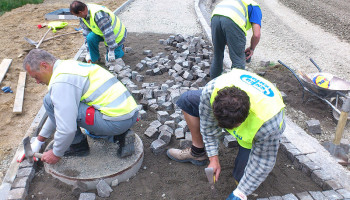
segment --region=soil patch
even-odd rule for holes
[[[200,167],[187,163],[177,163],[171,160],[163,153],[159,155],[155,155],[151,152],[150,145],[154,138],[148,138],[143,134],[151,122],[156,120],[156,114],[148,111],[146,119],[140,121],[132,128],[140,137],[144,144],[144,151],[145,155],[143,163],[137,175],[126,182],[114,187],[109,199],[198,199],[212,199],[207,180],[204,171],[205,166]],[[281,196],[290,193],[297,193],[307,191],[322,191],[309,177],[295,168],[291,162],[283,152],[279,152],[277,161],[275,167],[267,179],[249,198],[254,199],[273,196]],[[29,194],[27,199],[78,199],[72,192],[72,187],[64,184],[54,179],[44,171],[40,162],[36,174],[29,188]],[[159,39],[167,39],[169,35],[148,34],[130,33],[125,46],[133,48],[133,53],[127,53],[123,59],[127,65],[134,69],[136,63],[140,62],[145,56],[142,53],[145,48],[152,50],[154,55],[160,52],[166,52],[163,45],[159,44]],[[235,186],[232,174],[234,159],[237,153],[238,149],[234,148],[224,148],[224,146],[220,146],[220,156],[222,171],[220,178],[216,185],[219,195],[216,199],[225,199]],[[166,74],[159,76],[146,77],[144,82],[155,83],[162,83],[171,78]],[[168,148],[174,147],[178,148],[180,142],[173,137],[171,142]]]

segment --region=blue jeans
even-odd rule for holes
[[[223,62],[225,47],[227,44],[229,51],[229,55],[232,62],[231,68],[236,68],[245,69],[245,53],[246,37],[242,29],[235,23],[229,18],[222,16],[218,16],[214,15],[211,20],[211,29],[214,52],[213,59],[210,70],[210,74],[211,80],[222,74],[223,68]]]
[[[82,133],[79,127],[85,128],[87,130],[93,135],[100,136],[105,139],[112,142],[114,135],[119,135],[125,132],[129,129],[136,123],[138,112],[136,112],[132,118],[126,120],[118,121],[112,121],[103,119],[103,114],[99,110],[95,110],[94,119],[94,125],[88,125],[85,123],[86,115],[86,111],[89,106],[85,104],[80,102],[78,110],[77,123],[78,128],[74,139],[72,144],[76,144],[86,137]],[[56,124],[54,113],[54,108],[49,93],[44,98],[44,106],[48,115],[52,121],[52,122]]]
[[[86,39],[90,54],[91,60],[93,62],[95,62],[100,58],[99,45],[100,42],[104,42],[104,38],[92,32],[91,32],[87,35]],[[122,49],[124,45],[120,45],[114,50],[115,54],[115,59],[120,58],[124,56],[124,53]],[[109,49],[107,47],[107,55],[108,53]]]

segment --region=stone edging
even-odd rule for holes
[[[10,165],[3,179],[3,181],[0,187],[0,200],[16,200],[25,199],[28,193],[29,185],[34,177],[35,173],[36,163],[29,163],[26,159],[21,163],[17,163],[17,157],[23,150],[23,145],[21,144],[17,149],[16,153],[12,160]],[[42,106],[33,121],[30,127],[27,131],[23,138],[28,137],[26,136],[32,137],[37,135],[42,127],[47,117],[44,106]],[[81,56],[86,49],[85,45],[83,44],[78,51],[74,57],[74,61],[85,58]],[[135,0],[128,0],[114,11],[115,14],[119,14],[124,9],[131,3]]]
[[[350,199],[350,172],[346,170],[340,165],[330,155],[316,139],[310,136],[302,129],[286,117],[287,127],[282,137],[281,146],[282,150],[298,169],[305,173],[306,175],[310,176],[312,180],[325,191],[312,191],[295,194],[287,194],[280,197],[261,198],[257,200],[280,199],[296,200],[301,199],[313,199],[317,200],[322,199]],[[212,43],[211,36],[211,30],[202,13],[201,7],[203,7],[206,2],[212,0],[195,0],[195,8],[196,14],[208,40]],[[231,65],[229,59],[228,52],[225,51],[224,65],[229,69]]]

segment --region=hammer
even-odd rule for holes
[[[28,136],[23,139],[24,152],[25,156],[31,164],[32,163],[34,162],[33,156],[37,158],[41,158],[42,156],[42,154],[40,153],[35,153],[33,152],[31,147],[30,140],[29,136]]]

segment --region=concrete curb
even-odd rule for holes
[[[306,175],[310,176],[313,181],[321,187],[325,191],[319,192],[315,192],[311,191],[297,194],[287,194],[282,197],[274,197],[269,199],[305,199],[319,199],[323,197],[333,199],[350,199],[350,172],[342,167],[324,148],[316,139],[309,135],[302,129],[290,120],[289,118],[285,117],[287,127],[283,135],[281,143],[281,147],[288,157],[298,169],[303,171]],[[211,31],[209,26],[202,13],[202,12],[206,12],[205,9],[201,9],[208,0],[195,0],[195,10],[203,30],[211,43],[212,43],[211,36]],[[226,49],[225,53],[224,64],[230,70],[231,63]]]
[[[21,143],[17,150],[5,175],[2,183],[0,187],[0,200],[13,199],[25,199],[28,193],[29,184],[34,176],[36,165],[36,163],[31,164],[26,161],[19,163],[17,161],[17,157],[23,150],[23,146]],[[26,136],[32,137],[38,135],[39,132],[47,117],[47,114],[43,105],[38,112],[32,123],[30,127],[27,131],[23,138],[28,137]],[[135,0],[128,0],[114,11],[115,14],[118,14],[125,9],[128,5]],[[74,60],[85,59],[80,56],[86,49],[85,44],[83,44],[78,51],[74,57]]]

